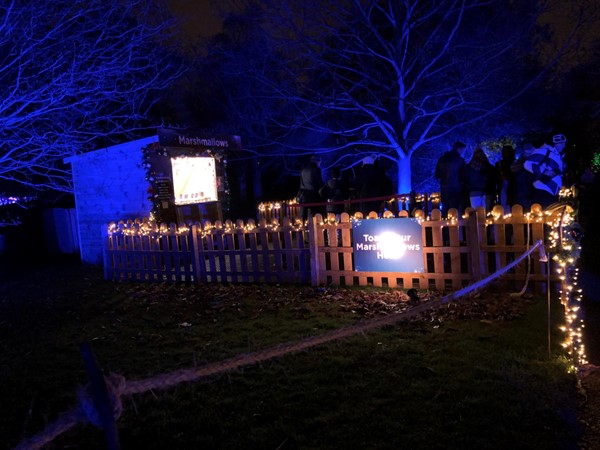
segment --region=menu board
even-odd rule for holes
[[[179,157],[171,158],[174,196],[174,201],[175,205],[183,205],[218,201],[215,158],[209,157],[190,157],[183,156]]]

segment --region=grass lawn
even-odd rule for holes
[[[486,292],[478,298],[463,300],[375,332],[359,335],[164,390],[158,389],[123,398],[123,412],[117,422],[122,449],[576,449],[578,439],[576,377],[567,371],[569,363],[560,352],[562,309],[557,300],[552,306],[552,358],[548,357],[547,297],[513,298],[506,293]],[[59,413],[76,405],[76,388],[88,382],[78,344],[89,341],[102,369],[136,381],[181,369],[199,367],[241,354],[246,354],[328,332],[337,328],[405,310],[408,298],[404,292],[383,289],[315,288],[306,286],[222,285],[196,286],[118,283],[103,281],[101,269],[68,264],[19,273],[4,272],[0,286],[0,448],[12,448],[56,420]],[[102,431],[88,424],[81,424],[57,437],[46,449],[107,449]]]

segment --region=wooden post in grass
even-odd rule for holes
[[[325,267],[324,261],[325,257],[324,253],[319,253],[319,248],[324,246],[323,228],[317,224],[323,221],[321,214],[317,214],[314,216],[309,216],[308,221],[308,234],[310,254],[310,258],[311,282],[312,286],[319,286],[323,280],[319,279],[322,267]]]
[[[90,384],[90,388],[94,407],[99,417],[100,425],[103,429],[109,450],[120,450],[120,445],[115,421],[113,415],[113,406],[110,399],[109,394],[104,376],[97,364],[90,345],[86,341],[80,345],[80,351],[84,360]]]
[[[485,220],[485,218],[480,217],[481,212],[476,210],[470,210],[467,220],[468,226],[468,244],[470,249],[471,261],[471,273],[472,281],[478,281],[481,279],[484,272],[482,250],[482,241],[485,235],[485,228],[482,224]]]

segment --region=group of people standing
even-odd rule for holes
[[[515,148],[511,145],[503,145],[501,159],[494,165],[481,147],[476,147],[468,163],[464,158],[467,146],[461,142],[455,142],[452,147],[438,159],[435,169],[435,176],[440,182],[441,209],[445,211],[455,207],[461,214],[468,206],[473,208],[482,207],[489,211],[496,204],[502,205],[509,212],[512,205],[519,204],[527,211],[533,203],[538,203],[544,208],[557,201],[564,171],[563,152],[567,141],[563,134],[553,136],[552,145],[545,143],[537,147],[525,143],[517,159]],[[332,213],[338,215],[344,211],[353,190],[357,199],[362,199],[357,209],[365,213],[372,211],[383,212],[385,202],[381,197],[392,197],[395,192],[393,184],[373,155],[365,157],[352,180],[343,176],[339,167],[330,168],[325,182],[322,176],[319,156],[312,156],[300,171],[300,187],[296,199],[301,205],[301,216],[304,221],[311,215]]]
[[[345,201],[350,200],[352,190],[356,197],[361,200],[359,205],[356,209],[367,213],[371,211],[382,212],[384,201],[376,198],[394,194],[393,183],[379,164],[374,156],[364,157],[352,180],[344,176],[339,167],[333,167],[328,171],[326,181],[323,180],[320,165],[321,159],[317,156],[312,156],[302,168],[300,174],[300,186],[297,196],[297,202],[308,205],[300,208],[303,221],[307,219],[309,215],[330,213],[338,215],[345,211]]]
[[[440,182],[441,207],[445,211],[455,207],[460,213],[468,206],[473,208],[482,207],[488,210],[496,204],[502,205],[507,212],[513,204],[519,204],[525,209],[529,209],[533,203],[538,203],[544,208],[558,200],[558,193],[562,186],[562,178],[564,170],[563,153],[567,140],[563,134],[553,136],[553,145],[545,144],[535,148],[532,144],[525,144],[517,159],[515,148],[510,145],[503,146],[501,158],[494,166],[481,147],[475,149],[471,158],[467,163],[463,157],[467,146],[461,142],[454,143],[451,149],[440,156],[435,169],[435,176]]]

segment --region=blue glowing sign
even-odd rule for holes
[[[424,272],[422,236],[422,227],[418,220],[413,218],[393,218],[395,219],[361,220],[353,221],[352,235],[353,239],[354,271],[389,272]]]

